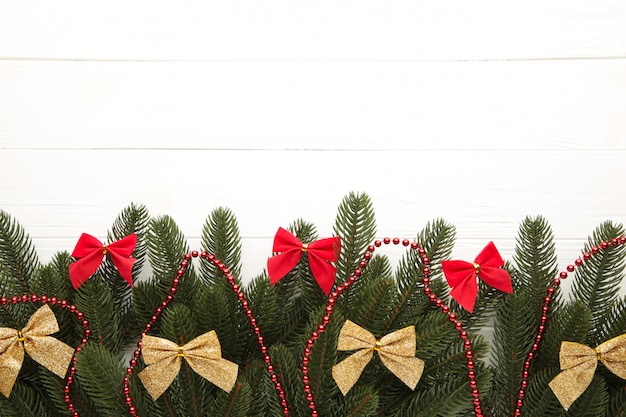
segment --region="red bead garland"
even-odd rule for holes
[[[613,238],[608,241],[601,242],[599,246],[593,246],[590,252],[584,252],[582,258],[577,258],[572,265],[568,265],[565,271],[560,272],[558,277],[554,278],[552,285],[547,290],[547,294],[544,300],[540,324],[538,327],[534,343],[524,362],[524,369],[516,403],[516,408],[513,415],[517,417],[521,416],[521,412],[524,402],[525,391],[528,387],[528,381],[530,374],[529,370],[538,350],[546,328],[547,318],[550,305],[555,293],[559,287],[562,280],[567,278],[569,273],[574,272],[576,267],[580,267],[593,256],[610,247],[614,246],[626,244],[626,236],[621,236],[618,238]]]
[[[374,251],[379,247],[390,244],[408,246],[414,250],[418,250],[425,266],[422,271],[424,275],[424,281],[429,282],[429,278],[430,270],[428,266],[430,261],[426,256],[424,249],[420,248],[416,242],[411,243],[408,239],[391,238],[386,237],[381,240],[377,240],[371,245],[369,245],[367,250],[363,255],[358,267],[355,270],[348,280],[340,285],[332,292],[327,300],[327,304],[325,314],[322,319],[322,323],[318,325],[317,330],[313,332],[307,341],[302,360],[302,367],[301,369],[303,376],[302,380],[306,397],[312,417],[319,417],[319,413],[314,399],[312,389],[310,385],[308,365],[313,346],[323,332],[330,321],[338,297],[352,285],[362,275],[363,271],[372,257]],[[432,294],[428,297],[434,302],[438,299]],[[466,338],[468,344],[471,348],[470,340]],[[430,294],[430,287],[427,292]]]
[[[84,329],[84,335],[79,346],[76,347],[65,381],[65,384],[63,388],[64,396],[63,398],[72,417],[81,417],[72,401],[71,396],[71,387],[75,380],[77,356],[88,342],[91,332],[88,321],[84,319],[84,315],[74,304],[69,304],[67,300],[58,300],[57,297],[49,297],[46,295],[39,296],[35,294],[24,294],[21,296],[12,296],[10,299],[5,296],[0,297],[0,305],[23,303],[29,302],[53,305],[58,305],[62,308],[70,311],[70,313],[74,314],[81,324]]]
[[[261,351],[268,372],[280,399],[284,416],[289,417],[289,410],[286,395],[273,366],[259,326],[251,308],[249,304],[231,272],[215,255],[204,252],[193,251],[190,253],[186,254],[181,262],[175,278],[173,280],[167,297],[155,311],[155,312],[141,334],[142,338],[152,329],[152,327],[158,320],[163,311],[167,308],[172,301],[183,276],[192,259],[198,257],[212,263],[225,276],[233,291],[236,295],[252,327]],[[133,373],[138,360],[141,355],[142,341],[137,342],[137,348],[134,352],[125,376],[123,383],[123,391],[129,414],[133,416],[138,417],[138,412],[134,406],[129,383],[130,377]]]

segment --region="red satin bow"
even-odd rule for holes
[[[502,268],[504,262],[493,242],[489,242],[472,263],[464,261],[454,260],[446,260],[442,261],[442,268],[445,276],[449,284],[452,289],[450,295],[462,306],[472,313],[478,291],[477,275],[482,280],[491,286],[499,290],[509,293],[513,293],[510,274]]]
[[[290,271],[295,267],[300,260],[304,252],[308,253],[308,258],[311,271],[318,284],[324,293],[328,296],[335,280],[336,269],[331,262],[336,262],[341,247],[340,238],[336,237],[321,239],[308,244],[304,244],[295,236],[283,228],[279,228],[274,240],[273,252],[278,252],[279,254],[268,259],[268,273],[271,284],[274,284],[281,279]]]
[[[70,264],[69,273],[70,279],[75,289],[82,285],[92,275],[96,272],[102,262],[104,256],[108,254],[122,277],[132,286],[132,268],[136,259],[131,257],[136,245],[137,238],[136,234],[132,234],[108,245],[104,245],[96,238],[84,232],[79,239],[75,248],[71,255],[78,260]]]

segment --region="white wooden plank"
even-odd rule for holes
[[[542,149],[626,149],[626,60],[595,60],[511,62],[186,62],[157,63],[147,62],[58,62],[4,61],[0,65],[0,148],[19,149],[320,149],[324,150],[447,149],[489,150]]]
[[[46,260],[56,250],[71,250],[81,232],[88,232],[102,238],[118,212],[130,202],[145,203],[153,215],[169,214],[177,221],[181,229],[194,245],[198,244],[203,222],[214,207],[227,206],[237,215],[245,245],[244,276],[250,278],[261,271],[271,247],[271,239],[279,226],[285,226],[300,217],[317,224],[320,236],[331,235],[337,206],[349,191],[365,191],[372,197],[377,215],[379,236],[413,237],[431,219],[442,217],[457,227],[458,245],[454,255],[460,259],[473,258],[487,241],[494,240],[505,257],[511,257],[518,225],[526,215],[542,214],[552,224],[558,245],[558,255],[563,268],[577,257],[586,238],[599,223],[607,219],[622,223],[626,218],[626,194],[620,185],[626,174],[626,151],[547,151],[539,153],[531,151],[400,151],[396,152],[252,151],[173,151],[166,150],[87,151],[1,150],[0,155],[0,208],[12,214],[25,226]]]
[[[313,2],[296,2],[288,0],[207,2],[202,0],[128,0],[124,1],[36,0],[1,0],[0,5],[0,57],[22,58],[105,60],[437,60],[529,59],[626,56],[626,4],[620,0],[530,0],[522,2],[494,0],[413,1],[409,0],[386,1],[378,0],[354,1],[320,0]]]

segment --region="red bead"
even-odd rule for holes
[[[575,265],[578,266],[582,266],[583,262],[583,260],[579,258],[575,260]]]
[[[408,239],[403,239],[402,244],[404,246],[409,246],[410,242]]]
[[[566,279],[568,275],[567,272],[561,272],[559,275],[560,279]]]
[[[392,242],[396,245],[398,245],[400,243],[400,239],[396,237],[397,238],[393,238]]]
[[[607,249],[609,247],[609,243],[605,241],[603,241],[602,243],[601,241],[600,247],[603,249]]]
[[[567,271],[571,273],[572,272],[573,272],[575,268],[574,265],[568,265],[567,267]]]
[[[374,244],[376,247],[380,247],[382,244],[383,243],[379,240],[376,240],[374,243]]]
[[[589,261],[587,260],[591,259],[591,254],[588,252],[584,252],[583,254],[583,258],[585,261]]]
[[[389,244],[391,241],[392,240],[388,237],[385,237],[383,240],[383,241],[385,244]]]

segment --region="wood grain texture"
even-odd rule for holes
[[[443,63],[347,62],[305,63],[299,62],[147,63],[125,62],[62,62],[20,61],[0,62],[0,147],[15,149],[174,149],[418,150],[440,149],[459,150],[517,150],[626,149],[626,60],[535,61],[531,62],[451,62]]]
[[[439,1],[384,0],[295,2],[288,0],[207,2],[203,0],[130,0],[124,1],[36,0],[6,1],[0,2],[0,57],[17,58],[108,60],[414,60],[561,59],[565,58],[626,56],[625,2],[618,0],[530,0],[522,2],[493,0],[465,1],[461,0]]]

